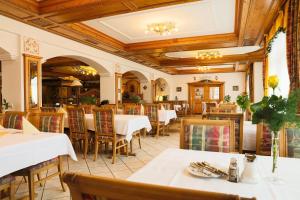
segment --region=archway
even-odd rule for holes
[[[122,101],[123,103],[134,102],[137,100],[135,99],[145,100],[145,94],[148,88],[149,81],[148,81],[147,77],[140,72],[132,70],[133,71],[128,71],[123,74],[122,77]]]
[[[98,104],[100,100],[100,73],[109,73],[105,68],[93,61],[76,56],[60,56],[48,59],[42,65],[42,102],[43,106],[59,106],[63,104]]]
[[[169,84],[167,82],[164,78],[159,78],[155,80],[155,84],[154,99],[157,101],[165,101],[169,100],[170,92]]]

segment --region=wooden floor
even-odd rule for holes
[[[134,141],[134,151],[137,155],[134,157],[117,156],[116,163],[111,165],[111,159],[108,158],[109,154],[99,155],[98,160],[94,162],[92,154],[85,160],[81,154],[77,154],[78,162],[73,161],[70,159],[64,159],[64,165],[65,171],[68,171],[84,173],[101,176],[111,177],[116,178],[125,179],[133,173],[142,167],[159,154],[164,150],[168,148],[179,148],[179,128],[180,124],[176,123],[171,126],[168,132],[170,136],[159,137],[157,140],[155,137],[147,136],[142,138],[142,149],[139,149],[138,145],[138,141]],[[46,182],[47,183],[42,187],[36,185],[36,191],[38,196],[37,199],[42,200],[51,199],[68,200],[70,199],[69,189],[66,193],[62,191],[58,177],[56,177]],[[18,182],[17,195],[16,193],[17,198],[24,196],[28,194],[28,186],[21,178]]]

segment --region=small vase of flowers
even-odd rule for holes
[[[271,143],[272,143],[271,149],[272,165],[272,174],[273,180],[277,179],[275,173],[277,170],[277,163],[279,155],[279,133],[283,126],[287,123],[292,123],[296,124],[300,127],[299,119],[296,114],[297,114],[297,110],[300,97],[300,90],[295,90],[291,92],[287,99],[281,96],[276,96],[275,91],[279,82],[279,78],[276,76],[270,76],[268,80],[268,86],[273,89],[273,94],[270,96],[264,96],[262,100],[258,103],[252,104],[250,108],[253,114],[252,117],[252,123],[257,124],[262,122],[266,124],[272,133],[272,139]]]

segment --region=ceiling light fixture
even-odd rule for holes
[[[171,22],[164,22],[162,23],[156,23],[148,24],[146,29],[145,32],[147,34],[152,33],[150,32],[155,33],[163,36],[170,35],[174,32],[178,32],[178,28],[176,27],[175,23]]]
[[[91,75],[93,76],[97,75],[97,71],[93,68],[89,66],[75,66],[73,67],[74,71],[75,71],[80,74],[85,75],[89,75],[87,76]]]
[[[196,59],[207,59],[211,60],[209,59],[214,59],[223,57],[223,55],[218,51],[205,51],[207,52],[202,51],[198,51],[196,54]]]

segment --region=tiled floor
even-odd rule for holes
[[[94,175],[125,179],[133,173],[142,167],[164,150],[168,148],[178,148],[179,144],[179,123],[171,124],[169,131],[167,131],[171,136],[164,136],[159,138],[148,136],[142,138],[142,149],[139,149],[137,140],[133,142],[133,150],[136,156],[117,156],[115,164],[112,164],[110,158],[108,158],[109,154],[103,154],[98,157],[97,161],[93,161],[93,154],[90,154],[87,159],[83,159],[83,156],[80,154],[77,155],[78,161],[76,162],[70,159],[64,159],[64,165],[65,171],[80,172]],[[38,195],[37,199],[41,199],[46,200],[50,199],[65,200],[70,200],[70,195],[68,189],[66,185],[67,192],[62,191],[58,177],[56,177],[46,182],[43,187],[37,186],[36,185],[35,190]],[[28,187],[24,180],[20,179],[17,190],[17,198],[24,196],[28,194]]]

